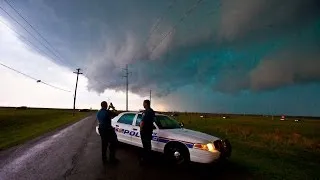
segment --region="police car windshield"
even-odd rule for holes
[[[180,124],[175,120],[167,116],[161,115],[157,115],[156,117],[156,121],[155,121],[157,125],[159,128],[160,129],[176,129],[181,128]]]

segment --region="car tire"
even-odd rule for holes
[[[169,162],[170,164],[179,165],[184,165],[190,162],[190,155],[188,150],[186,146],[180,143],[173,142],[168,144],[167,144],[164,151],[164,154],[166,158]]]

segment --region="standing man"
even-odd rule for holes
[[[107,160],[106,154],[108,145],[109,145],[109,159],[111,163],[115,163],[118,162],[118,161],[115,156],[116,150],[117,136],[114,129],[111,124],[111,121],[110,112],[108,108],[108,105],[106,101],[102,101],[104,102],[101,102],[101,108],[98,112],[97,115],[97,119],[99,123],[99,128],[98,128],[101,139],[102,147],[102,160],[105,164]]]
[[[143,150],[141,162],[142,163],[146,162],[144,161],[150,162],[151,148],[152,148],[151,145],[153,129],[153,124],[155,117],[155,113],[151,107],[150,106],[150,101],[148,100],[144,100],[143,105],[145,109],[140,125],[140,133],[143,146]]]

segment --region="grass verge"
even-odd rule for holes
[[[184,123],[186,128],[197,130],[223,138],[229,139],[233,147],[233,152],[230,161],[235,164],[241,165],[245,169],[252,175],[253,179],[320,179],[320,120],[313,120],[303,119],[299,122],[295,122],[293,118],[285,121],[280,121],[280,117],[274,117],[252,116],[232,116],[225,119],[221,117],[212,117],[202,118],[197,114],[185,114],[181,113],[176,119]]]
[[[0,151],[22,143],[42,135],[45,133],[52,131],[67,124],[75,122],[87,116],[93,112],[76,112],[74,117],[71,110],[47,109],[32,109],[20,110],[12,108],[0,108]]]

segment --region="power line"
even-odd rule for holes
[[[152,28],[146,39],[146,41],[148,40],[155,30],[156,30],[163,19],[164,15],[172,8],[174,4],[177,0],[173,0],[170,4],[167,9],[167,11],[164,11],[160,17],[158,18],[156,23]]]
[[[154,26],[151,29],[151,30],[146,38],[143,43],[144,44],[146,44],[147,43],[151,36],[154,32],[155,31],[157,30],[159,25],[163,19],[164,15],[172,8],[174,4],[177,0],[173,0],[169,5],[167,9],[167,11],[165,11],[158,17],[156,22]],[[132,59],[134,60],[136,58],[137,52],[133,57]]]
[[[54,88],[60,90],[68,92],[72,92],[71,91],[62,89],[62,88],[57,87],[47,83],[40,80],[41,82],[38,83],[42,83],[46,85]]]
[[[37,38],[28,30],[16,19],[9,13],[3,8],[0,5],[0,9],[3,11],[13,20],[21,27],[29,34],[38,42],[50,52],[57,58],[59,59],[56,59],[62,63],[65,63],[51,50],[42,42]]]
[[[184,19],[190,15],[198,6],[204,0],[198,0],[193,6],[184,13],[184,16],[182,16],[177,24],[175,24],[167,34],[165,34],[161,40],[158,45],[154,46],[151,51],[151,55],[155,49],[163,43],[164,39],[166,39],[169,34],[171,34],[178,24],[184,21]],[[125,69],[124,67],[125,73],[125,74],[126,75],[122,76],[126,78],[126,111],[128,111],[128,90],[129,80],[128,82],[129,75],[128,66],[127,64]],[[162,21],[162,16],[161,18],[159,18],[156,24],[152,29],[147,38],[145,42],[146,43],[152,34],[156,29],[160,23],[161,19]],[[170,5],[168,9],[172,8],[174,2],[176,2],[176,0],[171,4]],[[150,91],[150,103],[151,101],[151,89]],[[136,55],[136,53],[133,57],[134,60]]]
[[[48,54],[40,49],[25,37],[24,36],[20,34],[5,23],[0,19],[1,24],[2,23],[8,28],[18,35],[18,37],[28,42],[30,45],[27,46],[33,45],[32,46],[41,54],[45,54],[50,58],[51,58]],[[1,65],[17,72],[23,75],[29,77],[27,78],[31,78],[37,81],[38,82],[39,82],[52,87],[56,89],[62,90],[63,91],[70,92],[72,91],[65,90],[55,86],[49,84],[41,81],[42,80],[35,79],[21,72],[19,72],[11,68],[6,66],[3,64],[1,64]]]
[[[184,21],[184,19],[190,15],[198,6],[199,4],[203,2],[203,0],[199,0],[189,9],[188,9],[180,19],[178,23],[173,26],[169,32],[168,30],[168,33],[164,35],[162,39],[161,40],[158,45],[154,46],[151,51],[151,55],[155,49],[157,49],[168,36],[170,34],[173,32],[178,24]]]
[[[21,13],[10,3],[9,2],[8,0],[4,0],[4,2],[6,2],[19,16],[33,29],[46,43],[58,54],[61,58],[61,56],[57,50],[51,45],[52,44],[48,42],[48,40],[41,35],[38,30],[35,29],[34,26],[29,23],[25,17],[23,17]]]
[[[27,43],[28,46],[32,48],[31,46],[33,46],[33,48],[35,48],[40,54],[44,54],[48,56],[49,58],[53,60],[50,56],[49,54],[48,54],[44,51],[39,48],[33,43],[25,37],[12,28],[10,26],[0,19],[0,22],[3,24],[9,29],[13,32],[17,34],[19,39],[23,39],[23,40],[28,42],[30,44],[28,45]]]
[[[157,45],[153,46],[152,51],[151,49],[151,54],[157,49],[168,36],[170,34],[174,31],[179,23],[183,22],[185,18],[189,16],[198,6],[198,5],[204,1],[205,0],[197,0],[197,1],[191,8],[186,11],[185,11],[184,15],[180,18],[179,22],[172,27],[171,30],[166,33]],[[155,30],[157,28],[153,28],[147,37],[147,38],[145,42],[146,43],[152,34]],[[173,5],[176,0],[175,0],[169,5],[168,9],[171,9]],[[161,23],[158,21],[155,26],[158,27],[158,25]],[[133,57],[134,60],[136,56],[136,53]],[[162,20],[164,18],[160,17],[162,18],[157,18]]]
[[[128,68],[128,64],[126,64],[126,68],[122,69],[125,70],[125,74],[126,75],[122,76],[126,78],[126,111],[128,111],[128,96],[129,86],[128,88],[129,84],[129,74],[131,74],[131,72],[129,72]],[[145,43],[147,43],[149,39],[153,33],[158,27],[160,23],[163,19],[163,17],[166,12],[165,10],[165,12],[161,14],[161,15],[157,20],[155,24],[151,29],[151,30],[148,35],[144,42]],[[167,11],[171,9],[173,6],[173,4],[178,0],[173,0],[173,2],[171,2],[167,9]],[[133,57],[132,59],[135,59],[137,54],[137,52]],[[150,92],[151,94],[151,91]]]
[[[167,9],[167,11],[165,11],[158,17],[156,22],[149,33],[147,37],[144,41],[143,43],[147,43],[148,39],[150,38],[153,33],[153,32],[157,30],[159,25],[163,19],[164,15],[172,8],[174,4],[177,0],[172,0],[172,1],[169,5]],[[102,84],[108,85],[107,84],[97,80],[94,81],[96,81]],[[132,59],[136,59],[135,58],[137,54],[135,54]]]
[[[188,9],[180,19],[178,23],[174,25],[168,33],[164,35],[162,39],[160,40],[159,44],[158,44],[152,48],[151,53],[152,54],[154,50],[156,50],[157,47],[161,45],[164,40],[168,37],[168,35],[172,33],[175,29],[178,24],[184,21],[184,19],[190,15],[198,6],[204,0],[199,0],[189,9]],[[125,69],[124,69],[126,72],[124,76],[122,76],[126,78],[126,109],[128,112],[128,83],[129,85],[128,78],[128,74],[129,74],[128,70],[128,66],[127,64]],[[152,34],[155,30],[157,28],[152,28],[151,33],[148,35],[145,43],[146,43]],[[159,23],[160,20],[162,20],[162,16],[161,18],[156,24],[155,27],[158,27]],[[174,1],[169,7],[168,9],[172,8]],[[150,91],[150,103],[151,101],[151,89]],[[134,60],[135,58],[136,53],[133,57]]]
[[[18,35],[18,38],[22,39],[28,42],[29,44],[29,45],[27,44],[30,48],[30,44],[34,48],[41,54],[45,54],[46,55],[50,58],[51,58],[47,53],[40,49],[29,40],[25,37],[12,28],[7,24],[0,19],[0,22],[3,24],[9,29]],[[71,91],[65,90],[55,86],[49,84],[41,81],[41,80],[36,79],[19,71],[13,69],[3,64],[0,64],[5,67],[6,67],[23,75],[27,77],[35,80],[39,83],[42,83],[49,86],[53,87],[53,88],[68,92],[72,92]]]
[[[38,83],[41,83],[56,89],[67,92],[71,92],[71,91],[60,88],[56,86],[54,86],[41,80],[35,78],[20,71],[6,65],[0,62],[0,65],[13,71],[15,71],[15,72],[25,76],[26,77],[27,77],[34,80]]]
[[[16,72],[27,77],[36,81],[40,81],[38,79],[34,78],[33,77],[26,74],[17,70],[10,67],[0,62],[0,65],[11,70]]]

